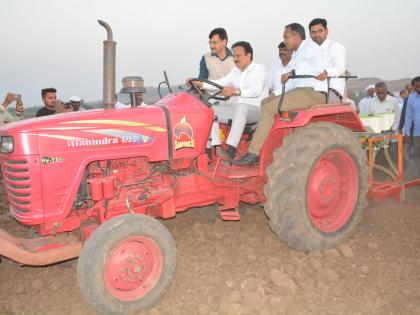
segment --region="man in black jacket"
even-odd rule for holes
[[[57,90],[54,88],[43,88],[41,92],[43,103],[44,101],[44,107],[38,110],[36,114],[36,117],[40,117],[54,114],[56,113],[55,104],[56,106],[57,96],[56,97]]]

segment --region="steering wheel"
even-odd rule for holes
[[[197,78],[189,79],[189,83],[191,84],[191,90],[195,91],[199,94],[201,99],[207,104],[210,99],[214,99],[218,100],[223,101],[229,100],[230,96],[219,96],[219,95],[222,91],[224,87],[214,82],[204,79]],[[216,92],[205,94],[204,90],[196,85],[195,81],[206,83],[215,87],[218,89]]]

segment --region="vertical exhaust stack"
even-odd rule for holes
[[[98,23],[106,29],[107,33],[107,40],[103,41],[103,102],[105,108],[113,108],[115,104],[116,76],[116,43],[113,39],[113,34],[110,26],[105,22],[101,20],[98,20]]]

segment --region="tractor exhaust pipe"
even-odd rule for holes
[[[103,41],[103,103],[105,108],[113,108],[115,104],[116,76],[116,43],[113,39],[113,34],[110,26],[105,22],[101,20],[98,20],[98,23],[106,29],[107,33],[107,40]]]

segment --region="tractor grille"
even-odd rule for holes
[[[5,159],[2,166],[4,175],[4,178],[3,178],[11,209],[12,212],[24,214],[25,213],[29,213],[31,209],[31,182],[28,159],[20,157],[19,159]]]

